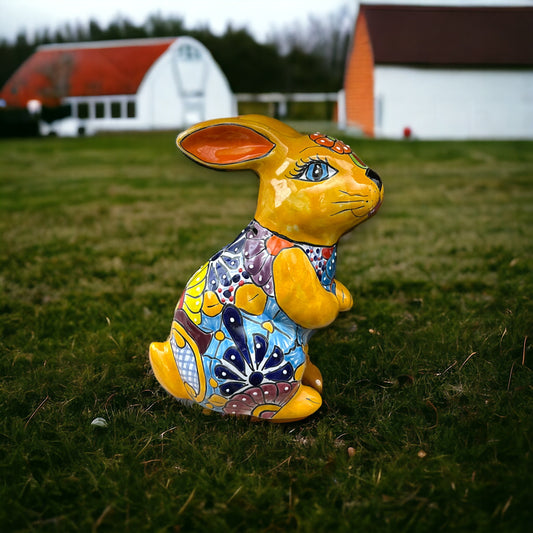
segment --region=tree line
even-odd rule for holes
[[[150,15],[142,25],[135,25],[128,18],[118,17],[104,27],[94,20],[74,26],[68,24],[53,31],[45,29],[36,33],[31,39],[22,31],[14,41],[0,40],[0,87],[4,84],[13,73],[35,50],[39,45],[55,43],[180,36],[188,35],[197,39],[206,46],[227,77],[234,92],[323,92],[338,91],[342,86],[345,61],[353,26],[346,7],[328,17],[310,17],[305,25],[295,23],[272,32],[265,43],[259,43],[247,29],[228,26],[222,35],[216,35],[206,26],[188,29],[181,17],[164,17],[159,14]]]

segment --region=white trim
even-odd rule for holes
[[[95,49],[104,48],[127,47],[143,47],[153,45],[169,43],[169,45],[182,37],[165,37],[163,38],[130,39],[102,41],[80,42],[45,44],[38,46],[37,50],[62,50],[69,49],[73,50],[80,49]]]
[[[338,102],[338,92],[320,93],[284,93],[274,92],[272,93],[239,93],[235,95],[238,102],[254,102],[273,103],[292,102],[323,102],[325,101]]]

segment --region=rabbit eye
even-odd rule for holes
[[[314,160],[299,164],[297,162],[297,168],[295,172],[291,173],[291,177],[305,181],[317,182],[326,180],[335,175],[338,171],[327,162],[320,159],[312,159]]]

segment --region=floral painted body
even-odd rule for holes
[[[272,270],[276,252],[283,248],[297,247],[305,252],[323,287],[329,291],[334,290],[336,247],[318,247],[303,243],[293,243],[269,231],[254,220],[239,236],[236,240],[218,253],[191,278],[176,309],[170,343],[176,364],[190,395],[204,407],[229,414],[249,415],[261,418],[271,418],[290,398],[299,387],[298,373],[303,373],[306,361],[306,346],[313,331],[302,327],[292,321],[277,305]],[[190,345],[181,341],[179,347],[176,337],[183,339],[184,330],[199,344],[203,338],[206,349],[196,359]],[[201,382],[201,375],[210,377]]]

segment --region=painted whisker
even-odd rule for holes
[[[342,190],[340,190],[338,191],[348,196],[354,197],[367,198],[367,195],[360,194],[354,193],[350,193],[346,191]]]
[[[359,206],[361,207],[351,208],[347,208],[331,214],[330,216],[334,216],[339,215],[346,212],[351,211],[354,217],[358,218],[362,218],[365,216],[363,215],[358,215],[355,213],[353,212],[355,211],[364,207],[365,206]]]

